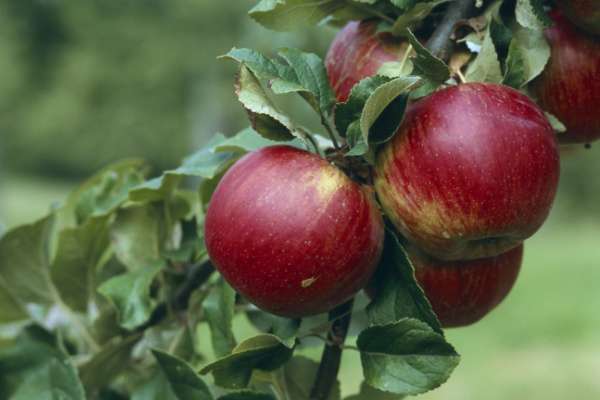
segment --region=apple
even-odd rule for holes
[[[275,145],[256,150],[244,156],[229,169],[218,185],[208,206],[205,221],[205,241],[209,257],[224,279],[242,296],[261,309],[276,315],[293,318],[316,315],[330,310],[353,297],[369,280],[380,258],[383,246],[384,232],[382,217],[376,201],[340,170],[316,154],[286,145]]]
[[[346,24],[335,37],[330,46],[326,55],[325,64],[329,81],[334,91],[337,102],[346,102],[353,87],[363,79],[375,75],[384,62],[401,61],[409,45],[408,39],[393,36],[390,32],[384,32],[376,33],[380,20],[369,20],[364,22],[352,21]]]
[[[558,135],[559,143],[564,144],[571,144],[576,143],[587,144],[600,138],[600,37],[595,37],[583,30],[570,23],[562,12],[555,10],[547,13],[556,25],[544,29],[544,34],[551,50],[551,54],[545,69],[530,85],[532,91],[541,107],[558,118],[566,127],[567,131]]]
[[[404,240],[402,244],[415,271],[415,277],[443,328],[460,327],[470,325],[478,321],[488,314],[505,299],[516,282],[521,266],[523,255],[523,243],[508,251],[494,256],[477,259],[445,261],[434,258],[424,253],[414,246]],[[371,299],[382,289],[383,282],[379,280],[379,276],[376,272],[364,290]]]
[[[539,229],[548,216],[556,194],[560,171],[559,148],[553,129],[543,111],[525,94],[504,85],[492,83],[466,83],[448,87],[428,95],[407,107],[405,118],[393,138],[379,147],[375,155],[374,176],[375,189],[383,210],[399,231],[411,242],[433,257],[444,260],[461,260],[491,257],[516,247]]]
[[[556,7],[561,10],[570,21],[576,25],[594,34],[600,34],[600,2],[597,0],[554,0]]]

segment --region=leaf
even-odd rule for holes
[[[199,150],[184,159],[179,167],[173,170],[166,171],[160,176],[145,182],[130,190],[129,195],[129,199],[133,201],[155,201],[167,199],[172,191],[176,187],[183,176],[190,176],[204,178],[208,179],[212,178],[222,170],[223,166],[231,162],[236,156],[233,152],[225,151],[216,151],[218,146],[230,140],[220,133],[217,133]]]
[[[213,397],[206,383],[199,377],[188,363],[178,358],[161,351],[155,350],[151,350],[157,361],[163,371],[172,390],[178,400],[212,400]]]
[[[12,293],[6,288],[2,282],[0,282],[0,324],[8,323],[23,320],[29,318],[29,315],[24,307]]]
[[[98,217],[107,215],[111,213],[127,200],[128,196],[129,190],[139,185],[143,182],[143,177],[139,171],[132,167],[123,171],[113,170],[108,170],[100,177],[96,179],[97,183],[91,186],[78,197],[75,206],[75,211],[78,223],[82,222],[89,217]]]
[[[392,137],[398,129],[404,117],[404,113],[406,108],[410,90],[414,89],[419,86],[421,79],[422,78],[412,76],[408,77],[399,77],[376,88],[372,95],[367,100],[361,115],[360,122],[361,132],[368,143],[383,143]]]
[[[289,349],[281,340],[274,335],[268,334],[262,334],[250,338],[242,342],[233,350],[232,354],[221,358],[207,365],[200,370],[200,374],[212,373],[213,375],[215,384],[224,388],[235,389],[245,388],[250,380],[253,370],[258,369],[268,371],[272,371],[278,368],[289,359],[294,349]]]
[[[112,247],[118,260],[130,271],[145,267],[154,263],[160,258],[160,249],[159,238],[161,237],[160,226],[160,218],[158,213],[154,206],[148,203],[119,209],[116,214],[116,217],[110,227],[110,239]]]
[[[520,51],[523,64],[523,85],[527,84],[543,71],[550,56],[550,49],[541,29],[527,29],[514,21],[508,24],[509,28],[513,34]]]
[[[416,57],[410,57],[414,67],[412,75],[418,76],[422,78],[421,87],[415,90],[411,93],[411,97],[415,98],[424,96],[436,90],[439,85],[447,81],[450,77],[450,70],[447,64],[437,57],[431,54],[418,40],[408,28],[404,32],[408,38],[411,45],[417,54]]]
[[[283,377],[287,394],[289,400],[303,400],[308,399],[318,372],[319,364],[315,361],[302,356],[293,356],[283,367]],[[340,399],[340,382],[336,379],[331,391],[326,400],[333,400]]]
[[[485,36],[478,54],[475,58],[469,65],[465,74],[465,78],[467,82],[486,82],[499,83],[502,79],[501,65],[491,35],[487,34]]]
[[[86,313],[89,301],[94,296],[96,267],[107,249],[109,244],[107,222],[109,217],[103,216],[101,217],[91,217],[85,220],[82,225],[66,228],[59,232],[58,245],[54,259],[50,267],[50,276],[63,301],[74,310]]]
[[[275,316],[272,323],[271,333],[277,336],[282,342],[285,346],[292,349],[295,345],[296,340],[301,323],[301,319],[297,318],[287,318]]]
[[[460,357],[451,345],[445,341],[442,335],[436,333],[426,324],[420,321],[412,319],[404,319],[399,321],[383,325],[374,325],[361,332],[357,340],[357,345],[361,352],[361,361],[366,382],[377,389],[389,392],[406,395],[417,395],[438,387],[447,380],[454,369],[459,363]]]
[[[140,332],[129,336],[118,342],[104,346],[100,352],[95,354],[89,361],[79,367],[79,372],[81,381],[87,393],[91,393],[96,389],[105,386],[118,376],[128,369],[132,368],[131,359],[131,351],[138,342],[141,337]]]
[[[399,241],[396,233],[386,226],[386,236],[384,244],[384,254],[382,260],[375,273],[374,280],[376,287],[376,295],[372,302],[367,306],[367,314],[372,324],[383,324],[397,321],[406,317],[420,320],[425,322],[436,332],[443,335],[441,326],[422,290],[416,280],[413,268]]]
[[[551,26],[555,23],[551,20],[544,10],[542,0],[517,0],[516,2],[515,11],[516,19],[522,27],[530,29],[539,30]]]
[[[423,20],[432,12],[434,8],[441,4],[451,1],[452,0],[437,0],[429,2],[417,2],[417,0],[390,0],[393,4],[403,9],[408,11],[401,14],[394,23],[391,31],[393,35],[400,35],[406,28],[410,28]]]
[[[47,248],[49,237],[48,233],[52,220],[52,216],[47,216],[32,224],[20,226],[9,231],[0,239],[0,285],[5,293],[9,293],[13,300],[24,304],[29,302],[48,305],[54,303],[53,290],[49,284]]]
[[[363,381],[360,388],[360,392],[358,394],[350,396],[343,400],[400,400],[405,398],[406,396],[391,393],[382,391],[374,388]]]
[[[55,338],[39,326],[29,326],[24,329],[18,338],[15,346],[4,353],[0,359],[0,398],[15,400],[52,400],[56,399],[75,400],[85,400],[85,395],[82,385],[79,380],[76,368],[68,355],[57,348]]]
[[[276,105],[269,98],[255,75],[242,63],[238,71],[236,78],[235,91],[239,100],[243,105],[249,117],[252,127],[265,138],[276,141],[287,141],[297,138],[305,140],[306,132],[286,115],[278,109]]]
[[[311,0],[263,0],[249,11],[249,16],[257,22],[267,28],[278,31],[291,31],[317,24],[327,17],[346,8],[355,8],[352,4],[345,0],[322,0],[318,2]]]
[[[98,291],[106,297],[114,306],[118,312],[118,322],[124,328],[130,330],[144,323],[149,319],[150,315],[156,304],[156,301],[150,297],[150,285],[155,276],[162,268],[162,262],[156,262],[155,264],[113,277],[108,280],[99,286]]]
[[[232,331],[232,322],[234,314],[235,299],[236,293],[227,283],[223,282],[222,287],[208,296],[203,303],[203,309],[210,328],[213,349],[217,358],[223,357],[231,353],[235,345],[235,342]]]
[[[324,123],[330,120],[332,110],[336,102],[334,93],[329,83],[326,70],[322,59],[315,54],[303,52],[294,48],[284,47],[279,50],[281,55],[293,69],[300,85],[309,92],[298,92],[311,106],[320,117]]]
[[[524,79],[523,61],[522,58],[521,51],[518,46],[515,39],[512,39],[510,43],[508,55],[505,62],[505,70],[503,78],[501,82],[503,84],[514,88],[518,90],[522,87]]]

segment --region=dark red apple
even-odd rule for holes
[[[375,269],[382,252],[384,233],[382,218],[377,203],[346,175],[324,159],[312,153],[286,145],[278,145],[263,148],[249,153],[233,165],[219,183],[208,206],[205,222],[205,241],[210,258],[225,280],[241,295],[258,307],[270,313],[286,317],[304,317],[323,313],[350,299],[366,284]]]
[[[555,5],[569,18],[571,22],[584,29],[592,33],[600,35],[600,1],[596,0],[554,0]]]
[[[537,231],[548,216],[556,194],[560,170],[559,149],[554,132],[545,114],[531,99],[519,91],[500,84],[484,83],[467,83],[452,86],[434,93],[408,106],[404,120],[395,136],[377,150],[374,171],[375,189],[383,209],[393,223],[409,241],[434,257],[445,260],[460,260],[490,257],[514,248]]]
[[[564,144],[580,143],[587,144],[600,138],[600,37],[595,37],[570,23],[560,11],[555,10],[547,13],[556,25],[544,29],[544,34],[550,46],[551,54],[544,71],[534,80],[530,86],[541,107],[557,117],[567,127],[567,132],[558,135],[559,143]]]
[[[362,22],[354,21],[348,23],[336,36],[332,42],[326,55],[325,64],[329,81],[334,90],[337,102],[346,102],[353,86],[365,78],[375,75],[383,63],[391,61],[401,61],[408,47],[409,43],[407,39],[393,36],[390,32],[376,33],[380,20],[370,20]]]
[[[523,244],[503,253],[491,257],[469,260],[443,261],[430,257],[413,246],[405,244],[404,248],[415,270],[415,278],[423,290],[443,328],[459,327],[473,324],[485,316],[504,300],[513,287],[520,270],[523,253]]]

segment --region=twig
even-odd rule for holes
[[[475,9],[475,0],[454,0],[448,7],[444,16],[430,37],[425,46],[432,54],[447,62],[451,55],[453,50],[454,44],[450,38],[454,28],[454,24],[461,19],[467,19],[471,17]]]
[[[350,322],[353,299],[329,312],[329,320],[335,320],[328,335],[328,340],[331,344],[324,347],[317,375],[310,394],[309,400],[323,400],[327,399],[338,375],[344,343]]]

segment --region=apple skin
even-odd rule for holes
[[[556,25],[544,29],[544,34],[551,50],[551,54],[545,69],[530,85],[532,91],[541,107],[557,117],[567,128],[567,132],[558,134],[558,139],[561,144],[587,144],[600,138],[600,37],[595,37],[569,22],[565,16],[558,9],[547,13]]]
[[[480,320],[489,313],[505,299],[515,284],[521,268],[524,247],[523,243],[506,252],[490,257],[468,260],[445,261],[436,259],[424,253],[417,248],[404,241],[402,245],[415,271],[415,277],[443,328],[461,327],[470,325]],[[376,293],[383,288],[376,272],[364,291],[372,299]]]
[[[401,61],[406,51],[409,43],[405,38],[395,37],[388,32],[375,33],[380,20],[369,20],[364,22],[352,21],[346,24],[335,37],[330,46],[326,55],[325,64],[329,81],[334,91],[337,102],[346,102],[353,86],[365,78],[375,75],[383,63],[391,61]]]
[[[218,185],[208,206],[205,222],[205,240],[209,257],[223,277],[239,294],[264,311],[284,317],[297,318],[315,315],[328,311],[352,298],[369,280],[381,256],[384,237],[383,221],[377,203],[350,178],[324,159],[310,152],[286,145],[277,145],[258,149],[244,156],[229,169]]]
[[[378,148],[375,158],[374,175],[375,189],[383,210],[403,236],[432,256],[444,260],[462,260],[489,257],[505,252],[518,245],[537,231],[548,216],[556,194],[560,172],[559,148],[555,134],[545,114],[529,97],[514,89],[496,83],[466,83],[449,87],[431,94],[409,106],[398,132],[387,142]]]
[[[589,32],[600,35],[600,2],[597,0],[554,0],[554,3],[558,9],[562,11],[571,22]]]

